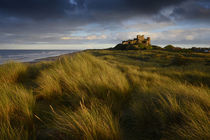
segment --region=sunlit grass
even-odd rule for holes
[[[0,139],[4,140],[11,139],[17,139],[19,140],[24,139],[28,139],[29,137],[33,132],[33,110],[35,103],[34,97],[30,91],[28,91],[19,85],[20,86],[17,86],[9,84],[3,84],[1,85],[0,86],[0,134]]]
[[[171,140],[182,139],[193,140],[202,139],[206,140],[210,138],[210,72],[210,58],[209,54],[195,53],[180,53],[156,50],[136,51],[126,51],[92,50],[69,56],[61,57],[55,61],[49,62],[41,62],[33,64],[10,62],[0,66],[0,140],[45,139],[66,139],[105,140],[128,139],[132,140],[143,139],[147,140],[162,139],[167,139]]]
[[[52,123],[53,127],[58,131],[59,135],[58,139],[78,139],[91,140],[95,139],[106,140],[110,139],[111,140],[116,140],[120,139],[121,134],[120,133],[118,120],[113,116],[111,111],[110,108],[105,105],[103,105],[100,101],[96,100],[92,100],[89,102],[91,102],[88,106],[88,107],[83,103],[81,102],[79,107],[74,111],[67,109],[64,108],[60,109],[58,113],[53,110],[53,108],[52,107],[52,111],[54,115],[54,119]]]
[[[18,82],[19,79],[22,74],[26,72],[27,68],[27,66],[21,63],[12,62],[8,62],[10,63],[7,63],[1,66],[0,69],[0,82],[5,83],[5,82],[8,83],[13,83]]]
[[[47,99],[49,100],[55,98],[57,99],[58,96],[63,96],[66,98],[72,98],[88,99],[94,97],[101,99],[113,104],[113,107],[124,100],[127,96],[129,89],[129,84],[127,80],[125,75],[119,70],[111,66],[103,60],[96,59],[95,57],[85,54],[79,54],[70,59],[66,57],[61,59],[57,62],[55,62],[56,67],[49,70],[44,71],[38,79],[39,86],[39,90],[37,98]],[[115,101],[118,100],[118,102]]]
[[[130,134],[136,133],[144,139],[206,139],[210,138],[208,132],[210,129],[209,125],[210,121],[209,115],[210,103],[209,89],[202,88],[193,86],[188,84],[184,84],[180,82],[171,80],[172,79],[155,74],[145,72],[141,73],[141,71],[137,76],[133,77],[134,84],[138,85],[135,92],[133,94],[133,102],[130,108],[132,112],[130,118],[133,118],[133,120],[129,127],[135,128],[135,131]],[[135,79],[139,76],[139,80]],[[126,123],[129,124],[129,122]]]

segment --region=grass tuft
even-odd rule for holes
[[[56,130],[59,137],[58,139],[78,139],[91,140],[95,139],[106,140],[116,140],[120,139],[120,135],[119,124],[118,120],[113,116],[111,111],[110,108],[105,105],[102,105],[101,102],[100,102],[96,100],[92,100],[90,105],[88,107],[83,103],[80,104],[76,111],[74,111],[67,109],[61,109],[57,114],[53,109],[54,118],[53,123],[52,121],[53,126]]]

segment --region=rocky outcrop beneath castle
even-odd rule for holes
[[[147,49],[151,48],[151,41],[150,37],[145,38],[144,35],[137,35],[137,38],[135,38],[132,40],[130,40],[124,41],[116,46],[115,47],[114,49],[123,50],[134,50],[143,49]]]

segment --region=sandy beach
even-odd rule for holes
[[[77,52],[67,53],[69,54],[64,54],[57,56],[49,57],[38,59],[36,59],[32,61],[28,62],[23,62],[26,63],[37,63],[43,61],[54,61],[60,58],[60,57],[67,56],[72,56],[78,53],[83,52],[81,51],[75,51]]]

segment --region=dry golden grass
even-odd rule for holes
[[[73,98],[86,100],[88,101],[90,97],[95,97],[106,101],[113,104],[113,108],[117,108],[114,106],[118,106],[118,103],[121,103],[127,96],[129,89],[129,84],[124,74],[118,69],[114,68],[104,61],[95,58],[95,57],[85,54],[79,54],[70,59],[65,57],[56,62],[56,67],[49,70],[43,71],[41,75],[38,79],[39,87],[37,98],[47,99],[48,100],[62,96],[66,98],[72,99]],[[118,100],[118,102],[114,101]]]
[[[53,62],[43,62],[35,64],[27,64],[12,62],[0,66],[0,140],[45,139],[65,139],[106,140],[127,139],[132,140],[143,139],[147,140],[162,139],[172,140],[181,139],[198,140],[200,139],[205,140],[210,139],[210,72],[210,57],[208,54],[192,53],[177,53],[157,50],[143,51],[113,51],[105,50],[97,51],[91,51],[84,52],[71,56],[65,56]],[[182,62],[186,59],[188,63]]]
[[[25,73],[27,69],[27,66],[21,63],[12,62],[8,62],[10,63],[5,64],[0,67],[0,82],[3,83],[13,83],[18,82],[19,77],[20,79],[21,74]]]
[[[120,139],[121,134],[120,134],[118,118],[117,120],[112,114],[111,109],[105,105],[104,105],[99,101],[95,99],[92,99],[90,105],[86,106],[85,104],[81,102],[79,107],[74,111],[67,109],[60,109],[58,113],[53,110],[53,108],[52,107],[52,111],[54,115],[54,119],[52,122],[53,127],[56,129],[58,135],[58,139],[75,139],[92,140],[96,139],[105,140],[116,140]]]
[[[20,86],[16,86],[11,84],[4,84],[0,85],[0,135],[0,139],[3,140],[9,140],[16,139],[20,140],[24,139],[28,139],[31,134],[32,134],[33,128],[33,110],[35,103],[34,97],[30,91],[28,91],[19,85]]]

